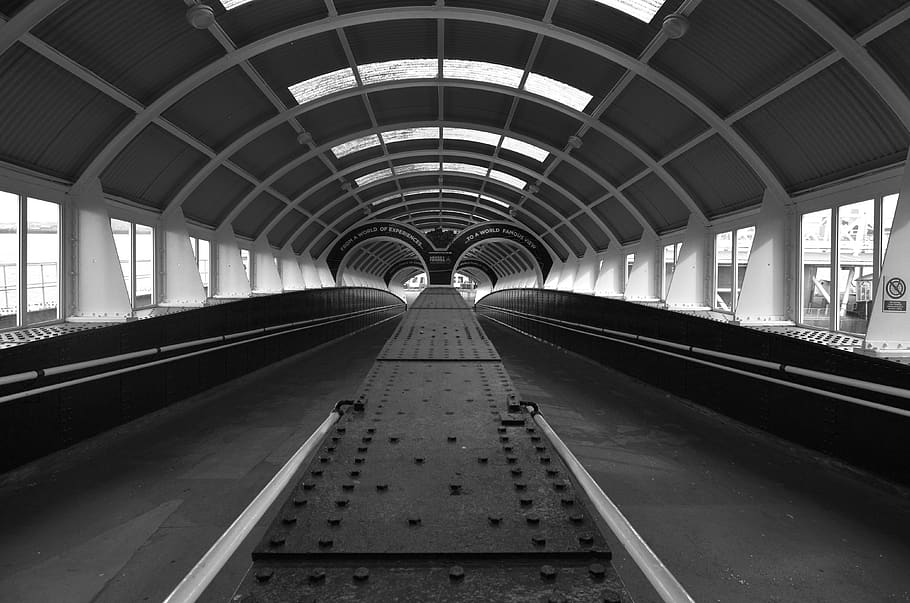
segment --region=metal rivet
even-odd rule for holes
[[[274,574],[274,570],[267,568],[263,568],[256,571],[255,577],[258,582],[265,582],[272,578]]]
[[[539,452],[542,452],[546,450],[546,446],[542,445],[537,445],[536,447],[535,445],[535,450]]]
[[[367,431],[367,433],[371,434],[375,433],[376,429],[374,428],[368,428]],[[381,403],[378,407],[382,407]]]
[[[354,461],[356,465],[357,464],[363,464],[365,461],[365,459],[361,457],[355,457]]]
[[[541,567],[540,572],[541,576],[547,579],[552,579],[556,577],[557,571],[555,567],[549,565],[545,565]]]
[[[270,546],[283,546],[286,541],[285,537],[280,535],[275,535],[270,538]]]
[[[324,474],[323,470],[319,469],[320,470],[313,470],[311,471],[311,475],[315,477],[320,477]]]
[[[492,516],[488,516],[488,521],[493,525],[499,525],[503,519],[499,516],[494,516],[490,515]]]
[[[574,498],[567,498],[567,497],[561,499],[561,504],[565,506],[572,506],[576,503],[575,502]]]
[[[308,577],[310,581],[314,582],[323,581],[326,577],[326,571],[322,568],[313,568],[309,573]]]
[[[347,499],[339,499],[335,501],[336,506],[341,507],[345,507],[349,504],[349,500]]]
[[[540,457],[540,462],[543,464],[548,464],[552,461],[551,460],[549,456],[544,456]]]
[[[372,441],[372,437],[368,436],[362,438],[362,442],[366,443],[370,443]]]
[[[458,495],[461,493],[462,485],[460,484],[449,484],[449,486],[450,494],[454,495]]]
[[[531,539],[533,544],[536,546],[544,546],[546,543],[546,538],[542,536],[533,536]]]
[[[516,482],[514,485],[517,491],[518,490],[524,490],[527,488],[527,484],[523,482]]]
[[[506,452],[512,452],[514,448],[510,445],[506,445],[504,446],[503,447],[503,451]]]
[[[600,564],[591,564],[588,569],[590,574],[595,577],[600,578],[605,576],[606,571],[604,566]]]
[[[283,524],[293,524],[297,522],[298,520],[296,516],[288,515],[284,515],[281,520]]]
[[[343,484],[342,487],[343,490],[349,491],[354,489],[355,485],[353,484]]]
[[[385,491],[389,488],[388,484],[382,483],[376,485],[376,489],[379,491]]]
[[[533,499],[529,498],[521,498],[519,502],[520,502],[521,506],[528,506],[532,505],[533,501]]]
[[[507,442],[509,441],[509,437],[507,436],[500,436],[500,442]]]
[[[526,518],[526,522],[529,524],[535,525],[540,523],[540,517],[536,514],[529,514]]]
[[[292,502],[294,506],[305,506],[307,503],[307,499],[296,497],[294,498],[293,498]]]
[[[394,437],[390,437],[389,440],[392,443],[396,443],[398,442],[400,438],[398,437],[392,436]]]
[[[315,483],[305,482],[302,485],[302,486],[304,490],[311,490],[315,488]]]
[[[414,526],[421,524],[421,519],[418,517],[409,517],[407,520],[409,525]]]
[[[449,575],[450,579],[457,580],[463,579],[465,574],[464,569],[460,566],[454,566],[449,569]]]
[[[415,457],[414,460],[416,464],[420,464],[424,463],[425,459],[422,457]]]
[[[346,428],[344,427],[340,427],[336,429],[336,432],[340,434],[344,434],[346,432]]]
[[[507,432],[507,428],[505,427],[498,427],[497,429],[498,433],[505,433]]]
[[[488,457],[478,457],[478,463],[483,464],[489,463],[488,462]]]
[[[332,539],[328,539],[322,538],[324,539],[319,539],[318,543],[319,547],[324,548],[329,548],[333,546],[333,541]]]
[[[569,516],[570,521],[574,523],[580,523],[584,520],[584,516],[581,514],[573,514]]]
[[[342,520],[340,517],[336,516],[332,516],[328,518],[327,519],[328,524],[334,526],[340,525],[340,524]]]
[[[555,490],[561,491],[566,489],[568,485],[566,482],[555,482],[553,485]]]
[[[522,469],[520,468],[515,468],[511,469],[511,474],[514,476],[518,476],[522,475]]]
[[[353,576],[355,580],[360,581],[364,581],[368,579],[370,575],[369,569],[365,567],[358,567],[354,572]]]
[[[330,460],[330,458],[328,457],[322,456],[319,458],[319,462],[325,464],[329,462]]]
[[[368,447],[358,447],[357,449],[358,453],[365,453],[368,451]]]
[[[356,477],[360,476],[360,471],[358,470],[353,470],[349,472],[349,475],[352,477]]]
[[[507,461],[509,464],[513,464],[517,462],[518,458],[515,456],[510,456],[512,455],[508,456],[507,457]]]
[[[336,447],[332,446],[326,448],[326,452],[332,453],[333,452],[336,450]]]
[[[457,441],[457,437],[451,435],[447,437],[447,441],[452,442],[453,442]]]
[[[533,427],[527,427],[526,430],[529,433],[535,433],[536,429]]]
[[[585,533],[578,535],[578,540],[583,544],[592,544],[594,540],[593,534],[588,533]]]
[[[540,436],[531,436],[531,438],[530,438],[532,442],[538,442],[542,439],[541,438]]]
[[[547,476],[551,477],[555,476],[559,474],[559,471],[555,469],[547,469],[546,472]]]

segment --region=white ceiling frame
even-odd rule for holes
[[[505,211],[485,205],[477,206],[473,201],[465,199],[458,199],[444,196],[447,207],[441,210],[434,210],[444,212],[448,209],[457,208],[468,208],[457,210],[470,214],[476,214],[476,210],[480,210],[487,211],[497,216],[503,221],[510,221],[513,219]],[[425,197],[392,204],[376,210],[370,217],[380,220],[382,216],[390,211],[402,209],[407,210],[410,205],[429,202],[438,197]]]

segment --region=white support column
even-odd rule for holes
[[[315,289],[322,288],[322,284],[314,261],[310,258],[308,254],[304,254],[299,261],[299,265],[304,282],[307,289]]]
[[[783,203],[770,191],[766,190],[764,196],[748,263],[736,309],[735,321],[744,324],[790,323],[787,316],[787,230],[786,226],[787,214]]]
[[[281,293],[283,289],[282,282],[272,249],[264,235],[254,242],[251,251],[251,263],[255,266],[252,272],[255,281],[252,285],[252,290],[258,293]]]
[[[559,259],[554,259],[552,267],[547,277],[543,288],[553,290],[557,289],[560,282],[564,264]]]
[[[297,256],[290,251],[285,251],[278,257],[280,278],[281,278],[283,290],[288,291],[300,291],[306,288],[305,282],[299,265]]]
[[[901,185],[887,249],[885,251],[884,260],[880,278],[876,288],[872,310],[864,345],[865,350],[877,355],[910,356],[910,157],[908,157]]]
[[[88,322],[108,322],[126,319],[131,316],[132,310],[129,295],[120,266],[107,208],[99,178],[93,178],[87,182],[69,191],[71,245],[70,308],[68,320]]]
[[[711,309],[705,298],[707,278],[708,231],[707,224],[699,217],[692,213],[689,219],[684,239],[681,247],[668,292],[666,302],[669,309],[678,310]]]
[[[322,260],[318,260],[315,264],[316,270],[322,287],[334,287],[337,285],[325,260]]]
[[[249,297],[251,293],[251,287],[242,263],[239,246],[230,225],[226,225],[216,231],[213,242],[215,250],[215,260],[217,264],[215,288],[215,296],[225,298],[236,298]]]
[[[589,250],[580,261],[573,289],[575,293],[593,295],[599,271],[599,257],[593,250]]]
[[[579,267],[579,259],[571,253],[563,265],[557,287],[558,290],[565,291],[572,291],[575,282]]]
[[[163,232],[162,240],[164,247],[164,272],[163,277],[164,285],[160,305],[167,307],[200,307],[205,305],[206,295],[187,230],[186,221],[179,207],[176,211],[168,212],[162,216],[161,228]]]
[[[623,292],[622,285],[623,285],[624,255],[617,247],[611,247],[602,255],[602,262],[595,286],[595,295],[606,297],[615,297],[622,296]]]
[[[635,249],[635,259],[631,271],[627,288],[624,296],[626,300],[635,301],[659,301],[657,294],[657,280],[659,273],[657,258],[658,257],[657,240],[653,234],[645,232],[642,236],[640,243]]]

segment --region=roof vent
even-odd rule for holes
[[[510,217],[514,217],[517,215],[517,211],[513,208],[510,208],[508,212],[508,213]]]
[[[353,186],[351,182],[344,180],[342,180],[341,188],[345,191],[350,193],[353,189]]]
[[[574,135],[569,137],[568,142],[568,146],[574,149],[581,149],[583,142],[580,137]]]
[[[668,39],[678,39],[683,37],[687,32],[689,28],[689,21],[687,17],[678,13],[668,15],[663,21],[662,30]]]
[[[314,140],[312,134],[305,130],[303,130],[297,137],[297,142],[302,145],[308,145],[312,144]]]
[[[196,29],[203,30],[208,29],[215,21],[215,16],[212,8],[205,4],[194,4],[187,9],[186,14],[186,18],[190,25]]]
[[[527,187],[527,192],[533,195],[533,194],[537,194],[539,192],[539,188],[536,184],[532,184]]]

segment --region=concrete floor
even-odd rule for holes
[[[907,493],[682,401],[656,389],[482,320],[523,397],[540,403],[549,421],[697,601],[910,601],[910,497]],[[313,352],[295,357],[0,477],[0,601],[161,601],[323,418],[336,400],[352,395],[395,325],[390,323]],[[263,528],[253,534],[206,593],[204,601],[226,601],[249,566],[249,553]],[[631,563],[614,544],[617,567],[639,603],[656,600]]]

